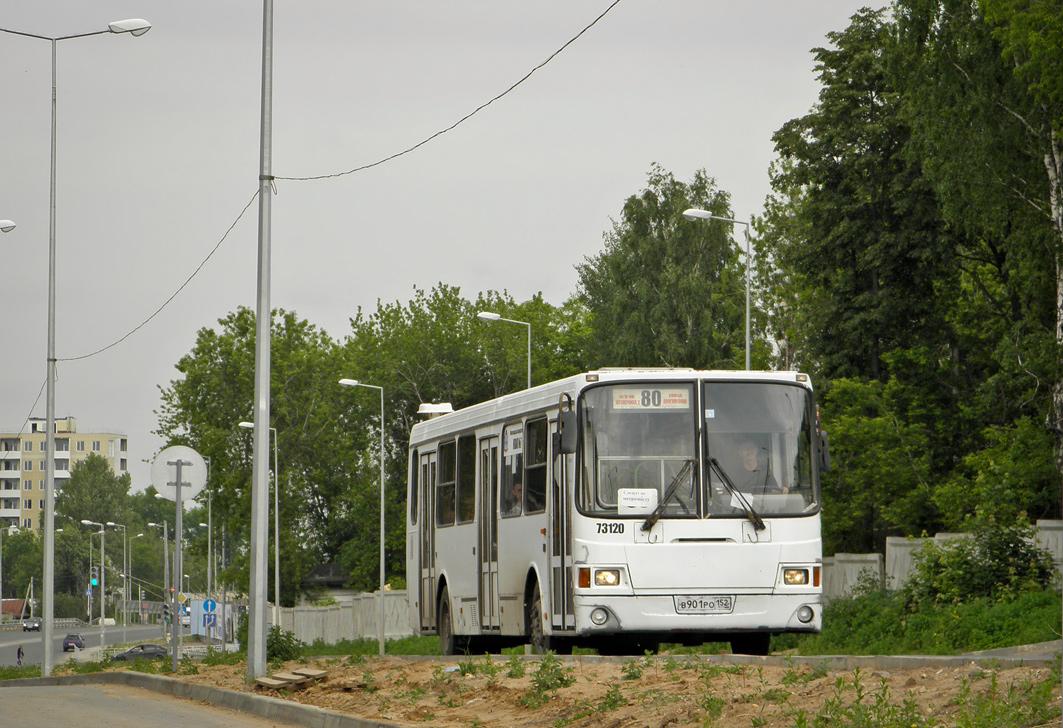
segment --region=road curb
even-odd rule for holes
[[[288,700],[189,683],[175,678],[123,670],[117,671],[0,681],[0,687],[48,687],[78,685],[120,685],[148,690],[162,694],[199,701],[268,719],[311,728],[397,728],[395,725],[332,712]]]

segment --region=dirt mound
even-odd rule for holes
[[[882,671],[834,670],[792,663],[757,666],[728,664],[712,658],[662,656],[631,659],[487,657],[451,659],[319,659],[285,664],[283,672],[308,666],[328,671],[328,679],[304,688],[277,691],[248,686],[245,665],[198,666],[198,675],[180,675],[178,679],[239,691],[254,691],[397,726],[419,726],[430,722],[434,727],[611,726],[658,728],[696,724],[769,728],[791,726],[804,715],[810,725],[816,716],[833,716],[832,723],[864,712],[892,718],[907,717],[905,725],[922,725],[931,718],[941,721],[989,700],[1051,701],[1058,717],[1059,684],[1044,685],[1053,678],[1048,667],[995,668],[990,664],[943,668]]]

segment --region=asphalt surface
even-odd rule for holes
[[[203,702],[222,709],[231,710],[272,721],[316,728],[385,728],[388,724],[327,711],[317,708],[263,695],[231,691],[209,686],[186,683],[178,679],[129,671],[116,671],[79,675],[0,681],[0,701],[30,688],[102,685],[138,688],[163,695]],[[1060,659],[1063,648],[1063,640],[952,656],[775,656],[763,657],[732,655],[713,656],[711,660],[734,664],[825,664],[834,669],[890,670],[958,666],[992,661],[1002,667],[1049,665]],[[583,656],[585,663],[588,659],[615,660],[627,659],[620,657],[594,658]],[[454,658],[419,657],[410,659],[454,660]]]

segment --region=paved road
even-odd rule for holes
[[[228,709],[162,695],[142,689],[116,685],[79,685],[54,687],[8,687],[0,691],[0,713],[3,725],[21,728],[54,728],[59,725],[68,728],[97,728],[104,725],[110,728],[235,728],[267,728],[284,724]]]
[[[20,629],[16,631],[0,631],[0,666],[16,665],[17,649],[21,644],[25,650],[25,664],[42,664],[42,638],[40,632],[24,632]],[[129,626],[125,631],[127,640],[131,642],[156,642],[162,644],[162,628],[158,626]],[[86,643],[85,658],[98,659],[100,640],[100,627],[96,627],[73,630],[82,635]],[[53,629],[53,641],[52,652],[54,665],[62,664],[72,657],[75,653],[62,651],[62,640],[68,632],[64,629]],[[107,627],[105,645],[112,646],[123,641],[123,627]]]

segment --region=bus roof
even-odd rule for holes
[[[703,380],[793,383],[812,389],[808,375],[791,371],[699,370],[685,368],[601,368],[509,394],[447,414],[437,416],[415,424],[411,431],[410,446],[414,447],[421,443],[435,440],[497,422],[510,421],[526,414],[546,411],[558,408],[562,394],[568,394],[574,400],[586,386],[606,382],[643,381],[680,381]]]

